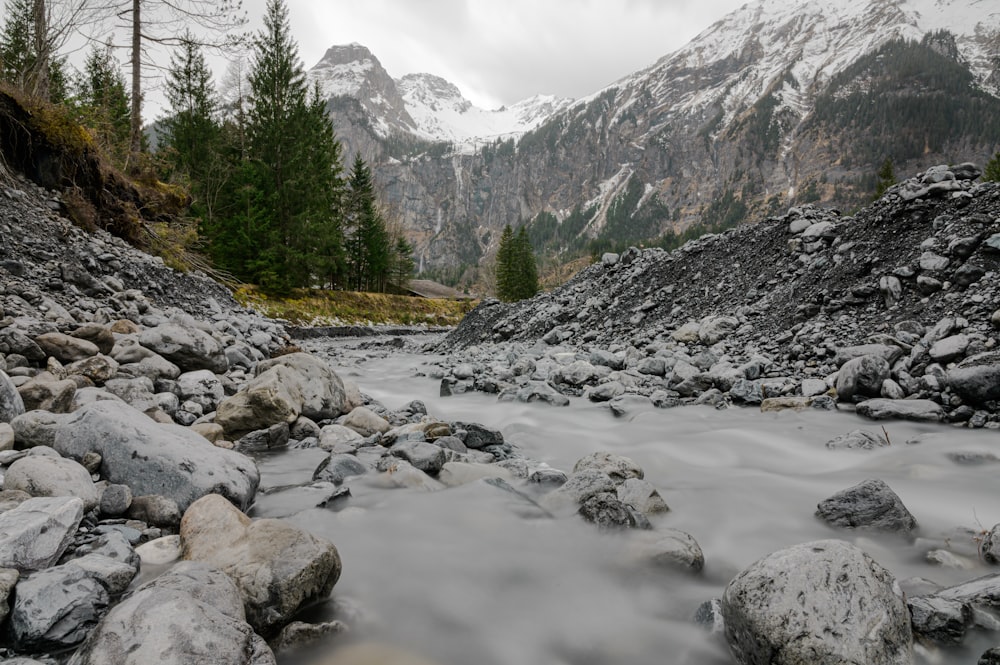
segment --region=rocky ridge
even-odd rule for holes
[[[560,288],[519,303],[484,302],[438,348],[450,352],[444,379],[447,390],[478,389],[524,399],[585,394],[593,401],[621,402],[636,394],[664,406],[687,403],[762,405],[766,408],[854,405],[864,416],[956,421],[975,427],[1000,427],[998,404],[1000,301],[1000,185],[978,181],[977,166],[936,166],[890,189],[882,198],[850,217],[831,209],[803,205],[758,224],[695,240],[670,253],[657,249],[630,249],[620,256],[608,254]]]

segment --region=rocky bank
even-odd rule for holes
[[[499,393],[502,398],[559,402],[577,394],[622,410],[632,398],[650,399],[660,407],[697,402],[722,408],[734,404],[764,408],[855,408],[866,417],[942,421],[974,427],[1000,428],[1000,282],[1000,184],[978,181],[978,166],[936,166],[890,189],[880,200],[848,217],[835,210],[803,206],[755,225],[701,238],[669,253],[658,249],[631,249],[620,255],[608,254],[558,289],[518,303],[484,302],[438,348],[451,354],[441,371],[444,391],[475,389]]]
[[[291,344],[282,325],[239,307],[222,288],[201,274],[180,274],[105,233],[86,234],[61,218],[57,196],[15,180],[0,189],[0,658],[19,663],[273,663],[305,644],[338,644],[365,637],[334,587],[351,569],[333,544],[283,520],[251,518],[260,480],[256,457],[311,446],[327,453],[305,485],[323,508],[338,510],[351,501],[350,486],[358,476],[376,480],[387,491],[442,491],[472,482],[509,497],[518,514],[535,519],[580,519],[635,543],[645,564],[698,576],[706,562],[694,535],[666,527],[660,516],[670,510],[646,472],[632,460],[609,452],[590,453],[565,472],[527,458],[496,429],[436,418],[417,400],[391,411],[332,370],[321,352],[309,353]],[[633,399],[665,406],[694,402],[836,407],[857,402],[859,410],[997,428],[996,330],[999,189],[975,182],[975,168],[931,169],[852,218],[808,207],[755,227],[692,243],[676,253],[632,250],[591,267],[563,288],[519,305],[484,304],[442,343],[452,353],[439,370],[443,391],[481,389],[509,398],[558,404],[581,394],[625,412]],[[919,649],[960,643],[968,630],[1000,630],[996,574],[945,589],[902,589],[891,573],[854,545],[831,539],[771,553],[736,576],[719,599],[707,600],[698,619],[722,633],[738,663],[907,663]],[[910,533],[917,523],[889,487],[875,478],[822,501],[816,516],[838,528]],[[315,663],[415,662],[381,646],[359,645],[313,653]],[[302,610],[321,602],[346,608],[325,624],[301,622]],[[863,448],[889,443],[860,430],[827,444]],[[981,556],[990,563],[1000,560],[1000,530],[982,533]]]

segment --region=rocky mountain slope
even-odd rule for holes
[[[487,139],[460,147],[439,140],[463,105],[451,87],[439,81],[403,95],[359,47],[338,50],[337,67],[355,72],[338,80],[364,82],[329,87],[331,112],[341,140],[370,159],[392,209],[398,211],[415,241],[423,268],[471,263],[495,247],[499,228],[549,215],[549,230],[536,235],[536,243],[554,250],[582,246],[589,238],[635,242],[698,223],[726,225],[760,210],[772,212],[792,204],[819,201],[852,207],[874,189],[873,173],[887,156],[905,173],[929,162],[983,161],[997,150],[1000,131],[1000,10],[979,0],[877,0],[861,3],[838,0],[821,4],[791,1],[750,3],[705,31],[685,47],[649,67],[567,107],[555,102],[548,117],[533,129],[504,138],[491,129]],[[329,67],[321,63],[312,76],[332,81]],[[531,123],[550,109],[531,105]],[[433,99],[416,110],[411,104],[418,98]],[[451,136],[469,136],[453,128]]]
[[[474,310],[440,346],[456,355],[445,365],[447,390],[474,388],[524,399],[564,400],[563,395],[587,394],[593,401],[649,397],[662,406],[683,403],[760,403],[765,397],[790,397],[790,406],[833,405],[833,398],[881,417],[911,417],[1000,427],[1000,295],[1000,184],[975,182],[977,167],[935,167],[893,188],[880,200],[852,216],[806,205],[755,225],[704,237],[672,252],[630,249],[621,255],[609,254],[559,289],[513,305],[489,301]]]

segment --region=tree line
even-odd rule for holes
[[[179,32],[167,41],[175,45],[165,84],[170,109],[159,123],[155,158],[145,160],[164,181],[184,187],[191,195],[191,215],[198,220],[200,238],[214,265],[239,279],[278,291],[307,286],[383,291],[406,282],[413,270],[412,248],[378,201],[370,168],[359,153],[347,168],[318,86],[309,86],[291,32],[285,0],[268,0],[263,29],[248,38],[249,57],[235,60],[222,94],[216,87],[205,57],[206,41],[190,31]],[[6,0],[7,15],[0,38],[0,79],[30,94],[64,105],[89,129],[122,169],[137,166],[135,128],[138,87],[129,88],[111,42],[91,47],[81,72],[69,77],[64,59],[56,58],[51,44],[45,56],[33,47],[39,32],[37,16],[42,0]],[[215,25],[223,20],[213,3],[186,0],[169,6],[183,6],[203,25]],[[140,14],[133,0],[134,19]]]

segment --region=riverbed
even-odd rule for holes
[[[977,557],[977,533],[1000,522],[999,432],[895,421],[884,424],[891,446],[871,451],[827,449],[826,442],[859,427],[881,433],[881,425],[847,412],[804,411],[767,414],[748,408],[683,407],[662,410],[636,399],[624,417],[577,397],[564,409],[539,403],[499,402],[495,396],[472,392],[440,398],[439,382],[427,377],[431,357],[409,350],[363,351],[350,341],[309,342],[310,350],[326,356],[340,375],[355,381],[364,392],[394,410],[417,398],[438,420],[478,422],[497,429],[527,457],[568,472],[579,458],[596,451],[608,451],[634,459],[671,509],[652,518],[653,526],[690,532],[705,553],[705,568],[700,574],[654,568],[639,559],[629,531],[603,531],[577,517],[544,519],[525,501],[481,482],[437,492],[384,488],[374,473],[348,481],[352,495],[339,510],[314,508],[315,494],[300,488],[326,454],[317,449],[291,450],[259,458],[262,482],[253,516],[282,517],[336,544],[343,560],[343,573],[332,602],[311,611],[310,619],[330,619],[345,605],[351,606],[356,632],[447,665],[573,664],[732,664],[723,637],[692,620],[701,603],[720,596],[729,580],[753,561],[785,546],[834,537],[857,544],[901,580],[919,577],[947,586],[996,571]],[[920,524],[915,536],[903,537],[831,528],[813,515],[818,501],[869,478],[881,478],[896,492]],[[963,648],[941,651],[918,649],[918,662],[958,665],[971,662],[999,640],[985,633],[973,633]],[[930,564],[926,553],[945,548],[956,555],[956,568]]]

